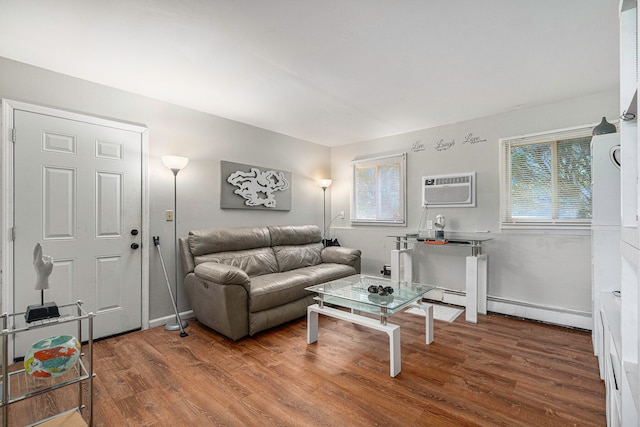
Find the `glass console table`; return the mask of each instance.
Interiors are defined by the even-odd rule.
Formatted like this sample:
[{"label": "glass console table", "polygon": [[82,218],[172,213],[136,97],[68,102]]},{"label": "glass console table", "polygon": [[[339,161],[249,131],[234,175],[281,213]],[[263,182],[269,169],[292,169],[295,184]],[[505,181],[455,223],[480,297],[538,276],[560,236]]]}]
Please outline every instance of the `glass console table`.
[{"label": "glass console table", "polygon": [[487,314],[487,255],[482,253],[483,244],[493,239],[480,233],[445,232],[444,239],[426,239],[414,234],[387,236],[396,239],[396,247],[391,252],[391,280],[413,282],[412,263],[412,254],[416,244],[427,244],[434,247],[444,248],[450,246],[467,247],[471,249],[471,255],[466,257],[465,309],[465,318],[467,322],[477,323],[477,314]]}]

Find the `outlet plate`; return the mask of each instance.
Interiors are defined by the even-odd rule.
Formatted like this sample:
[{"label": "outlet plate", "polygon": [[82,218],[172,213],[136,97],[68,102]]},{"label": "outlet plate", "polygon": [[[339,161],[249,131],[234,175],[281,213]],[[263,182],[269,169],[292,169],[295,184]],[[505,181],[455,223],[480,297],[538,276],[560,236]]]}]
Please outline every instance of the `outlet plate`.
[{"label": "outlet plate", "polygon": [[345,211],[340,211],[339,214],[340,218],[344,219],[345,217]]},{"label": "outlet plate", "polygon": [[174,213],[173,210],[166,210],[165,213],[165,220],[168,221],[173,221],[174,217]]},{"label": "outlet plate", "polygon": [[433,229],[433,221],[431,220],[427,220],[426,228],[429,230]]}]

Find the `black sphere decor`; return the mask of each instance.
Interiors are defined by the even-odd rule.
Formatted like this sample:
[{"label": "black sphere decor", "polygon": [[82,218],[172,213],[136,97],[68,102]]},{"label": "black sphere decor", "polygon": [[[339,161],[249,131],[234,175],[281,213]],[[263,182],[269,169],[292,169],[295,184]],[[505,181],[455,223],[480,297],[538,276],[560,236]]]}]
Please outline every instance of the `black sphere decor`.
[{"label": "black sphere decor", "polygon": [[392,287],[388,286],[383,287],[382,285],[372,285],[368,287],[368,292],[373,294],[377,294],[380,296],[385,296],[393,294],[394,290]]}]

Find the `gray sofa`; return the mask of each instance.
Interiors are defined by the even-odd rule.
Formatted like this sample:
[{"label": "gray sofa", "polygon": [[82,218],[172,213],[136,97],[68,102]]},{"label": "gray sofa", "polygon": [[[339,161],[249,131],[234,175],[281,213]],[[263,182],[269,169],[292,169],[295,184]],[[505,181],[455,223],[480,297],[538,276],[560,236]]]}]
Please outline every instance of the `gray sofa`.
[{"label": "gray sofa", "polygon": [[360,251],[336,246],[323,247],[321,229],[313,225],[299,226],[285,226],[213,228],[190,231],[188,237],[179,239],[180,253],[185,274],[184,287],[195,316],[203,324],[234,340],[265,330],[305,315],[307,306],[313,303],[314,294],[306,291],[305,287],[360,273]]}]

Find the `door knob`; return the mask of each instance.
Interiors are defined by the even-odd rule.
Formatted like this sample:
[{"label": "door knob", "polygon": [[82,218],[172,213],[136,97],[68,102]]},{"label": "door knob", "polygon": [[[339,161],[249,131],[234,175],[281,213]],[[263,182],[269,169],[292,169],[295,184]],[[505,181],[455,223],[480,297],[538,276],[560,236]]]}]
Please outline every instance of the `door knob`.
[{"label": "door knob", "polygon": [[130,247],[132,248],[130,249],[134,249],[134,250],[139,248],[139,244],[137,243],[132,243]]},{"label": "door knob", "polygon": [[132,229],[131,231],[131,235],[135,236],[139,234],[137,233],[139,233],[137,229]]}]

